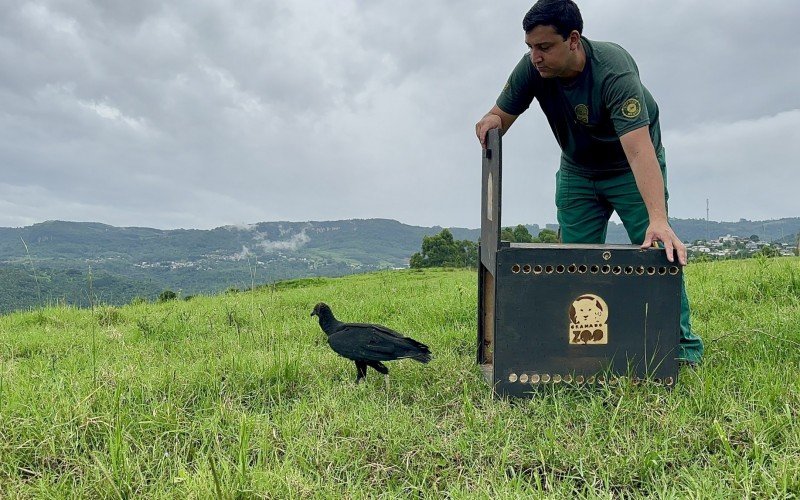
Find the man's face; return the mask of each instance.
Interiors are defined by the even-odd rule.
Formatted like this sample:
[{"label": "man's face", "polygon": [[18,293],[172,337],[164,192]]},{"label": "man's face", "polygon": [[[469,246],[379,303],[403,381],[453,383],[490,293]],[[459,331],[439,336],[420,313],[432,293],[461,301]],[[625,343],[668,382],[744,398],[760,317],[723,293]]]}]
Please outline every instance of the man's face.
[{"label": "man's face", "polygon": [[526,34],[525,43],[531,49],[530,56],[532,63],[543,78],[567,77],[570,64],[574,57],[574,50],[579,40],[579,34],[575,31],[565,40],[561,35],[557,33],[554,27],[549,25],[538,25]]}]

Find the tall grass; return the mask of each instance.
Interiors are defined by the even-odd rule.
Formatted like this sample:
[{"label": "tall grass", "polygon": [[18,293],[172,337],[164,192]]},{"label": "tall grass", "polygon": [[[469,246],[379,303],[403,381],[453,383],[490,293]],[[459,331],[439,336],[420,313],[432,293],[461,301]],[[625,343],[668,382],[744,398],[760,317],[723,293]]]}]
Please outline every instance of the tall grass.
[{"label": "tall grass", "polygon": [[[334,279],[298,280],[243,293],[122,307],[52,308],[0,317],[0,498],[128,498],[473,497],[746,497],[785,498],[800,494],[800,259],[766,259],[693,265],[686,269],[695,327],[707,343],[706,362],[698,371],[685,370],[675,391],[625,385],[594,390],[553,389],[530,400],[494,400],[473,361],[476,341],[476,277],[474,272],[443,270],[385,272]],[[391,383],[387,389],[372,371],[366,384],[354,385],[355,367],[329,350],[320,328],[308,314],[318,301],[328,302],[340,320],[383,323],[430,345],[436,358],[428,365],[404,361],[389,363]]]},{"label": "tall grass", "polygon": [[29,263],[31,267],[34,279],[36,286],[38,303],[41,307],[42,303],[41,292],[41,288],[35,266],[31,255],[28,247],[26,243],[22,237],[19,237],[25,249],[26,254]]}]

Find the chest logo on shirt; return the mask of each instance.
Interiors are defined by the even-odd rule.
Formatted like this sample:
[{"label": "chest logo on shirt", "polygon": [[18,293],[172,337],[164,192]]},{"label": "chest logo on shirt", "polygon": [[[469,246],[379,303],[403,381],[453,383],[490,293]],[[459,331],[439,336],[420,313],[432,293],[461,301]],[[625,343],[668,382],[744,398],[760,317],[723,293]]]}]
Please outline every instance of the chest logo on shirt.
[{"label": "chest logo on shirt", "polygon": [[622,113],[625,117],[630,118],[635,118],[640,115],[641,109],[641,105],[639,101],[634,98],[630,98],[623,103],[622,108]]},{"label": "chest logo on shirt", "polygon": [[586,104],[578,104],[575,108],[576,117],[578,121],[585,124],[588,123],[588,112],[589,114],[588,108]]}]

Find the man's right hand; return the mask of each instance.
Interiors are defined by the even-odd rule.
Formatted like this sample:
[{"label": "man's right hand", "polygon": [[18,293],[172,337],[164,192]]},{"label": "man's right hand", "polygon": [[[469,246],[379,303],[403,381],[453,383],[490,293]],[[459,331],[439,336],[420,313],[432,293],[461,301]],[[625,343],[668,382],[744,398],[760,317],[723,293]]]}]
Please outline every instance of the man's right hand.
[{"label": "man's right hand", "polygon": [[490,113],[482,118],[476,125],[476,134],[483,148],[486,149],[486,135],[489,130],[497,128],[502,128],[502,121],[500,116]]},{"label": "man's right hand", "polygon": [[476,134],[482,147],[486,149],[486,136],[488,131],[495,128],[500,129],[501,136],[511,126],[516,119],[518,115],[512,115],[502,111],[496,104],[476,125]]}]

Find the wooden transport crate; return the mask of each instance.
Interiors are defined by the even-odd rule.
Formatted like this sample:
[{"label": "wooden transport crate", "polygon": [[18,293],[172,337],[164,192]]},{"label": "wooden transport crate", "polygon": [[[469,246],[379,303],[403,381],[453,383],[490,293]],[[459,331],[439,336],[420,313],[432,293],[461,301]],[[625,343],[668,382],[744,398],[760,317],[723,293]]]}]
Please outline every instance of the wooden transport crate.
[{"label": "wooden transport crate", "polygon": [[483,156],[482,183],[482,216],[478,286],[478,338],[477,361],[497,395],[526,397],[551,384],[590,385],[619,383],[621,377],[628,377],[631,383],[651,383],[672,386],[677,382],[678,368],[676,358],[679,336],[681,265],[667,261],[664,249],[640,249],[638,245],[605,245],[525,244],[500,241],[502,155],[500,135],[494,130],[489,132]]}]

